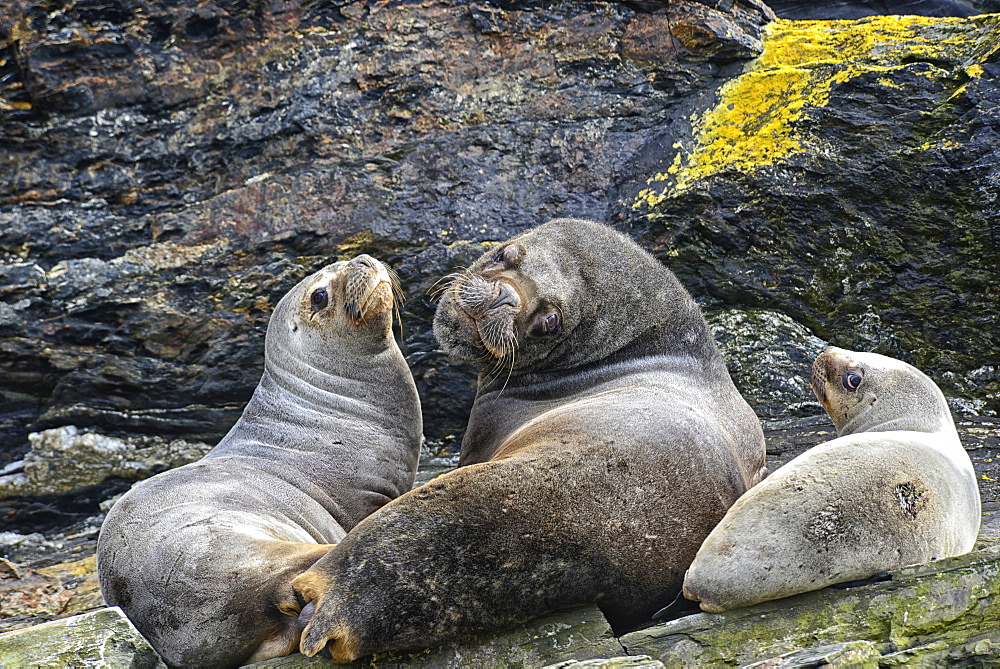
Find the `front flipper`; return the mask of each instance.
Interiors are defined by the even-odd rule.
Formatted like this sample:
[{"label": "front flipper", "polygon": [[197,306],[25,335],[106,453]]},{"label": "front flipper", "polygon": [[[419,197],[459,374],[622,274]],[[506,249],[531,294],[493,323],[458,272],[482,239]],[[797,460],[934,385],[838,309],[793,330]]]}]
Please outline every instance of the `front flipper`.
[{"label": "front flipper", "polygon": [[299,645],[303,629],[299,622],[299,616],[304,604],[293,588],[293,581],[327,553],[336,544],[311,544],[276,541],[263,544],[261,550],[267,557],[268,562],[274,566],[275,577],[271,584],[272,618],[275,624],[275,631],[265,638],[245,662],[249,664],[288,655],[296,651]]},{"label": "front flipper", "polygon": [[305,623],[299,650],[304,654],[311,657],[327,648],[333,661],[339,663],[348,663],[366,655],[361,649],[360,639],[344,623],[335,620],[336,614],[331,612],[332,604],[328,595],[336,587],[334,581],[323,570],[314,568],[294,579],[292,586],[297,594],[307,603],[303,609],[299,618],[299,624]]}]

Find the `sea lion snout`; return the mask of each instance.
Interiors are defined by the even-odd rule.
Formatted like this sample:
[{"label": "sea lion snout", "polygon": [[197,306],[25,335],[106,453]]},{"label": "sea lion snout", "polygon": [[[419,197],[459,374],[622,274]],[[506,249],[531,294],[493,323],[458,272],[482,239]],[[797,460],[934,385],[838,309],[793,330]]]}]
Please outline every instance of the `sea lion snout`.
[{"label": "sea lion snout", "polygon": [[347,277],[345,285],[345,309],[349,317],[357,323],[362,323],[373,315],[391,308],[394,303],[394,290],[395,284],[393,277],[385,266],[376,259],[366,254],[361,254],[350,261],[347,266]]},{"label": "sea lion snout", "polygon": [[454,317],[468,320],[468,331],[475,334],[475,340],[493,356],[499,359],[503,359],[512,355],[516,348],[516,323],[525,301],[514,282],[506,278],[489,279],[477,274],[472,274],[454,288],[450,302]]},{"label": "sea lion snout", "polygon": [[469,314],[472,318],[477,319],[487,315],[490,311],[505,306],[519,308],[523,301],[517,289],[511,282],[503,280],[490,281],[478,275],[473,275],[456,289],[456,297],[461,308]]},{"label": "sea lion snout", "polygon": [[834,347],[829,347],[819,354],[814,361],[811,370],[811,384],[813,391],[821,405],[828,411],[830,399],[826,388],[830,380],[839,376],[841,371],[849,362],[845,350]]},{"label": "sea lion snout", "polygon": [[497,295],[488,309],[492,310],[505,306],[516,308],[520,307],[522,301],[519,294],[512,284],[504,281],[497,281],[498,288]]}]

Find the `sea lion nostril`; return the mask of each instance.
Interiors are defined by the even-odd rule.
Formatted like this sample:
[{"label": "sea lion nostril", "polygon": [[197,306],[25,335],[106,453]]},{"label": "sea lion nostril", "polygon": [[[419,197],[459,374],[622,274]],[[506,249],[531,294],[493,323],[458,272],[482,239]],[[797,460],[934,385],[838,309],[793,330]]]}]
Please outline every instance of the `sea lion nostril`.
[{"label": "sea lion nostril", "polygon": [[499,285],[499,290],[498,294],[488,308],[495,309],[501,306],[507,306],[516,307],[520,306],[520,297],[514,288],[507,283],[501,282]]}]

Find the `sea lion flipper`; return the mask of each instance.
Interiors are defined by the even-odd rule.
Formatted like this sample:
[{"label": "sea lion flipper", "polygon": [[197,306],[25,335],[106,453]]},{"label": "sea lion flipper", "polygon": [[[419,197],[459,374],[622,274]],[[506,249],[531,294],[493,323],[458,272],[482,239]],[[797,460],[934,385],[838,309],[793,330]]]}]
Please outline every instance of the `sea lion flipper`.
[{"label": "sea lion flipper", "polygon": [[316,600],[321,600],[328,587],[327,579],[323,572],[310,569],[300,574],[292,580],[291,584],[296,594],[302,598],[306,603],[313,602],[320,603]]},{"label": "sea lion flipper", "polygon": [[323,603],[336,587],[327,570],[311,569],[292,580],[292,586],[299,597],[307,602],[299,616],[299,624],[304,627],[300,643],[300,651],[305,655],[311,657],[326,649],[335,663],[349,663],[367,654],[361,650],[361,638],[332,610],[338,607],[324,607]]},{"label": "sea lion flipper", "polygon": [[298,617],[304,605],[312,599],[304,596],[295,588],[295,581],[312,567],[315,563],[329,552],[336,544],[312,544],[283,542],[280,548],[281,554],[274,556],[275,563],[286,565],[285,577],[278,580],[275,586],[274,601],[277,608],[283,613],[290,616]]}]

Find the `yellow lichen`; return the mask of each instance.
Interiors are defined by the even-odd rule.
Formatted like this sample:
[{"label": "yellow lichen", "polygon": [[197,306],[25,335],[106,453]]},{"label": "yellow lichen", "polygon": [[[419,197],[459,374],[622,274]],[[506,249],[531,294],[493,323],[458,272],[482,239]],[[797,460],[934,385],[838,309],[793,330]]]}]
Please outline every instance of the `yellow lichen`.
[{"label": "yellow lichen", "polygon": [[[666,198],[689,189],[695,182],[725,170],[748,171],[780,162],[793,155],[811,149],[809,136],[796,125],[808,110],[826,106],[832,87],[873,72],[881,86],[899,88],[892,75],[914,61],[962,63],[967,77],[981,77],[982,67],[977,65],[1000,48],[1000,15],[986,15],[967,19],[902,16],[878,16],[855,21],[797,21],[777,20],[765,27],[763,55],[749,63],[743,73],[720,88],[718,105],[694,121],[694,144],[686,150],[681,146],[667,172],[656,174],[640,192],[634,207],[653,207]],[[929,77],[933,66],[915,72]]]}]

